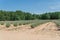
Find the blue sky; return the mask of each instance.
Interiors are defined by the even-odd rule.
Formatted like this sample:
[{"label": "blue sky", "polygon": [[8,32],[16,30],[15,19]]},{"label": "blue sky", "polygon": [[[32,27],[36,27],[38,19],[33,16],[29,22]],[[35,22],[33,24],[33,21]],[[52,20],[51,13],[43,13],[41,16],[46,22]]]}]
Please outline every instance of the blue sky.
[{"label": "blue sky", "polygon": [[4,10],[11,11],[21,10],[27,12],[36,13],[40,13],[49,12],[60,11],[60,0],[0,0],[0,10]]}]

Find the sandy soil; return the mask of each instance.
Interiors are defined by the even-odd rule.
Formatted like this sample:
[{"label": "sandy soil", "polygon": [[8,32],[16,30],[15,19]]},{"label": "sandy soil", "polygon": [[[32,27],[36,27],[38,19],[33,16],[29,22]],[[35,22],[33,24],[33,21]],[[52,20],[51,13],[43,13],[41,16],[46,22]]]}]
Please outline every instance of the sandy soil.
[{"label": "sandy soil", "polygon": [[25,30],[16,31],[12,31],[0,30],[0,40],[60,40],[60,31],[56,31],[57,29],[57,28],[55,23],[49,22],[50,23],[46,23],[39,26],[33,29],[21,28]]}]

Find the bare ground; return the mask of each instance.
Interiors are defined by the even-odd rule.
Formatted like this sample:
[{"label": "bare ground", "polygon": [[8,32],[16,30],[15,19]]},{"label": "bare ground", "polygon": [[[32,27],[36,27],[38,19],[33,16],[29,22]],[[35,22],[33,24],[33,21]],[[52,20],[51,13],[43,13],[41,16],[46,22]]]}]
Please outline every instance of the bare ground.
[{"label": "bare ground", "polygon": [[[57,32],[57,27],[55,23],[51,22],[50,22],[40,25],[37,27],[33,29],[29,29],[28,26],[30,25],[22,25],[22,26],[21,30],[19,26],[17,29],[17,32],[16,30],[14,31],[10,30],[12,31],[8,31],[5,27],[2,26],[1,28],[5,28],[5,30],[0,30],[0,40],[60,40],[60,32],[58,30]],[[15,29],[17,28],[12,28]],[[11,28],[10,27],[10,29],[11,29]],[[22,31],[22,29],[23,29],[23,30]],[[19,30],[19,31],[18,32],[18,30]]]}]

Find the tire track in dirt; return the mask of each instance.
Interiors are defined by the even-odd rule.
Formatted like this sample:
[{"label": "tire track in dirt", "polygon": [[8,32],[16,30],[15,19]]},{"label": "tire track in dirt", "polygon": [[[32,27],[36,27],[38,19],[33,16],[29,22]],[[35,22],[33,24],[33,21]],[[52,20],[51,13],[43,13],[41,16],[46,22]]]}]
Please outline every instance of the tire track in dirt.
[{"label": "tire track in dirt", "polygon": [[36,27],[37,28],[32,29],[33,31],[39,33],[37,32],[48,31],[56,31],[58,29],[56,24],[53,22],[49,22],[44,24],[43,24]]}]

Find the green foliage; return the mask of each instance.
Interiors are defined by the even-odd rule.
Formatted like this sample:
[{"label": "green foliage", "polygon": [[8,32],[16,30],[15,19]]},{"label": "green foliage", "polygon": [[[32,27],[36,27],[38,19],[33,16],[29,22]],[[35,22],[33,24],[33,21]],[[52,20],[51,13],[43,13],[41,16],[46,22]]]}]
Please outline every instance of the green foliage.
[{"label": "green foliage", "polygon": [[31,28],[35,28],[36,26],[37,25],[33,24],[32,23]]},{"label": "green foliage", "polygon": [[22,23],[19,23],[19,25],[22,25]]},{"label": "green foliage", "polygon": [[9,28],[10,27],[10,23],[6,23],[6,27]]},{"label": "green foliage", "polygon": [[0,21],[11,21],[24,20],[29,20],[42,19],[60,19],[60,12],[53,12],[41,14],[32,14],[28,12],[24,12],[19,10],[14,11],[16,12],[12,11],[6,11],[0,10]]},{"label": "green foliage", "polygon": [[52,22],[54,22],[57,26],[57,27],[60,32],[60,20],[52,20]]},{"label": "green foliage", "polygon": [[3,25],[4,25],[4,22],[1,22],[0,24]]},{"label": "green foliage", "polygon": [[49,22],[51,21],[49,20],[37,20],[31,24],[31,28],[34,28],[44,23]]},{"label": "green foliage", "polygon": [[60,20],[53,20],[52,22],[56,23],[58,25],[56,26],[60,28]]},{"label": "green foliage", "polygon": [[17,23],[13,23],[13,24],[16,28],[18,25]]},{"label": "green foliage", "polygon": [[31,28],[34,28],[35,26],[36,25],[31,25]]},{"label": "green foliage", "polygon": [[[12,25],[13,23],[14,28],[15,27],[22,25],[29,25],[27,24],[31,25],[31,28],[34,28],[43,23],[51,21],[49,20],[21,20],[19,21],[3,21],[3,23],[5,23],[7,28],[9,28],[11,23]],[[1,20],[0,23],[2,22]]]},{"label": "green foliage", "polygon": [[50,15],[47,13],[41,15],[41,19],[50,19]]},{"label": "green foliage", "polygon": [[23,23],[23,25],[30,24],[27,22],[25,23]]}]

